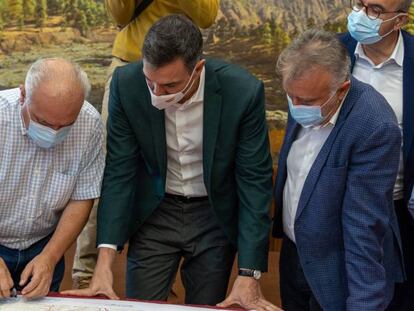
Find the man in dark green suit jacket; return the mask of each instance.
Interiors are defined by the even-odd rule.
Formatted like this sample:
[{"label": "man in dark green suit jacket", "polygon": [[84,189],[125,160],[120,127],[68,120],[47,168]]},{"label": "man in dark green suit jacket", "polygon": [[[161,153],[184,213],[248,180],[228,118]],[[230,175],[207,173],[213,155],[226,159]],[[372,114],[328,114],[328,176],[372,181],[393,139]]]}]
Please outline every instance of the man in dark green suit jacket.
[{"label": "man in dark green suit jacket", "polygon": [[167,298],[181,258],[185,258],[181,272],[186,292],[186,304],[217,304],[225,298],[230,273],[236,251],[238,255],[239,276],[230,295],[221,305],[239,304],[249,309],[276,310],[262,295],[258,281],[260,273],[267,270],[269,219],[272,185],[272,167],[265,116],[263,84],[246,71],[234,65],[202,58],[202,38],[199,30],[187,17],[172,15],[162,19],[151,28],[146,37],[143,49],[144,61],[119,68],[114,73],[110,91],[107,146],[108,152],[102,194],[98,211],[98,236],[99,258],[90,289],[76,292],[88,295],[102,293],[113,298],[111,265],[117,251],[129,241],[127,280],[127,297],[150,300],[163,300]]}]

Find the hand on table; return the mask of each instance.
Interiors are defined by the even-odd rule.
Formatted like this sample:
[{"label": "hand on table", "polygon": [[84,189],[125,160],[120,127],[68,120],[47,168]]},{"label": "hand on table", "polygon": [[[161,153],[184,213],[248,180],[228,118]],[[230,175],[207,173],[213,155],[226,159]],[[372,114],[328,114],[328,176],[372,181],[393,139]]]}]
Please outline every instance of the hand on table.
[{"label": "hand on table", "polygon": [[91,296],[103,295],[111,299],[115,299],[116,300],[120,298],[116,294],[113,289],[113,275],[111,269],[107,269],[101,268],[97,265],[95,270],[90,284],[88,288],[75,290],[67,290],[60,293],[66,295],[67,295],[92,297]]},{"label": "hand on table", "polygon": [[11,276],[6,264],[5,264],[4,260],[0,257],[0,299],[2,298],[6,298],[10,297],[11,293],[11,290],[14,284]]},{"label": "hand on table", "polygon": [[253,278],[250,277],[238,276],[234,284],[231,292],[229,296],[221,303],[217,304],[217,306],[225,308],[229,307],[233,305],[239,305],[244,308],[248,310],[267,311],[283,311],[266,300],[262,294],[259,282]]},{"label": "hand on table", "polygon": [[19,285],[23,288],[21,292],[23,296],[28,299],[40,298],[46,296],[49,292],[56,264],[50,257],[46,255],[41,253],[28,263],[21,275]]}]

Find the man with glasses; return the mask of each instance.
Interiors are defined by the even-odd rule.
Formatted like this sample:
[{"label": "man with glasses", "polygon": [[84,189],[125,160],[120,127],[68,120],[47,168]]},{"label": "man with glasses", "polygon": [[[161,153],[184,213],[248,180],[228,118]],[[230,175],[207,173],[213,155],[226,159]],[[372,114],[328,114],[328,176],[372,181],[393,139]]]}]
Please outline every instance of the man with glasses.
[{"label": "man with glasses", "polygon": [[352,10],[348,17],[348,28],[349,32],[340,36],[341,41],[346,45],[352,61],[352,74],[358,79],[371,85],[385,97],[395,112],[403,137],[400,159],[399,171],[394,189],[394,204],[399,221],[407,280],[402,284],[397,285],[393,302],[390,306],[390,310],[412,310],[414,303],[414,223],[407,208],[407,203],[409,199],[414,182],[414,57],[414,37],[400,28],[408,23],[408,12],[413,0],[352,0],[351,4]]},{"label": "man with glasses", "polygon": [[287,94],[289,115],[284,142],[280,154],[275,189],[276,214],[274,224],[274,235],[283,239],[280,260],[280,282],[282,309],[289,311],[383,311],[392,299],[395,282],[403,279],[402,264],[400,257],[398,226],[393,204],[392,192],[398,167],[401,138],[397,121],[391,108],[383,97],[371,87],[350,76],[350,61],[345,48],[333,34],[323,31],[309,30],[296,39],[280,56],[277,63],[277,69],[282,78],[283,87]]}]

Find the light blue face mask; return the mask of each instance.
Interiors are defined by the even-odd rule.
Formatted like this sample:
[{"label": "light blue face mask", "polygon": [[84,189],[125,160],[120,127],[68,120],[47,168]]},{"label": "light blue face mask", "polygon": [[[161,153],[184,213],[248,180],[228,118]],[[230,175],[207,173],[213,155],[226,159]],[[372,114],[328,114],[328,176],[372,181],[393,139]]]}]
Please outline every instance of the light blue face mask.
[{"label": "light blue face mask", "polygon": [[401,15],[399,14],[388,20],[383,20],[379,18],[374,20],[368,17],[366,13],[362,10],[358,11],[352,11],[348,16],[348,30],[352,37],[356,40],[362,44],[370,45],[378,42],[393,32],[393,30],[382,36],[379,33],[380,28],[383,23],[390,21]]},{"label": "light blue face mask", "polygon": [[292,100],[289,95],[287,95],[288,103],[290,112],[292,117],[301,125],[305,128],[320,125],[325,119],[327,117],[322,115],[322,108],[333,98],[336,93],[336,91],[327,101],[320,106],[295,105],[294,105]]},{"label": "light blue face mask", "polygon": [[29,124],[27,132],[28,136],[41,148],[48,149],[53,147],[65,140],[72,126],[72,125],[64,127],[58,130],[55,130],[43,125],[36,122],[32,120],[30,114],[28,106],[27,108],[29,119]]}]

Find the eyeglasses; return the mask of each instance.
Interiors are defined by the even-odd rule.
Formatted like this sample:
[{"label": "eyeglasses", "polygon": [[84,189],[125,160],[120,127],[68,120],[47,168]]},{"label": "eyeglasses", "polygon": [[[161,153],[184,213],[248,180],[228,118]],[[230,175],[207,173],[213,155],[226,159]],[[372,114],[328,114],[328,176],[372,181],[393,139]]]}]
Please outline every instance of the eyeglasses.
[{"label": "eyeglasses", "polygon": [[350,0],[351,9],[357,12],[358,12],[365,9],[366,14],[370,19],[375,20],[379,18],[381,14],[396,13],[405,13],[401,10],[395,11],[389,11],[391,12],[384,11],[382,7],[378,5],[366,5],[360,0]]}]

